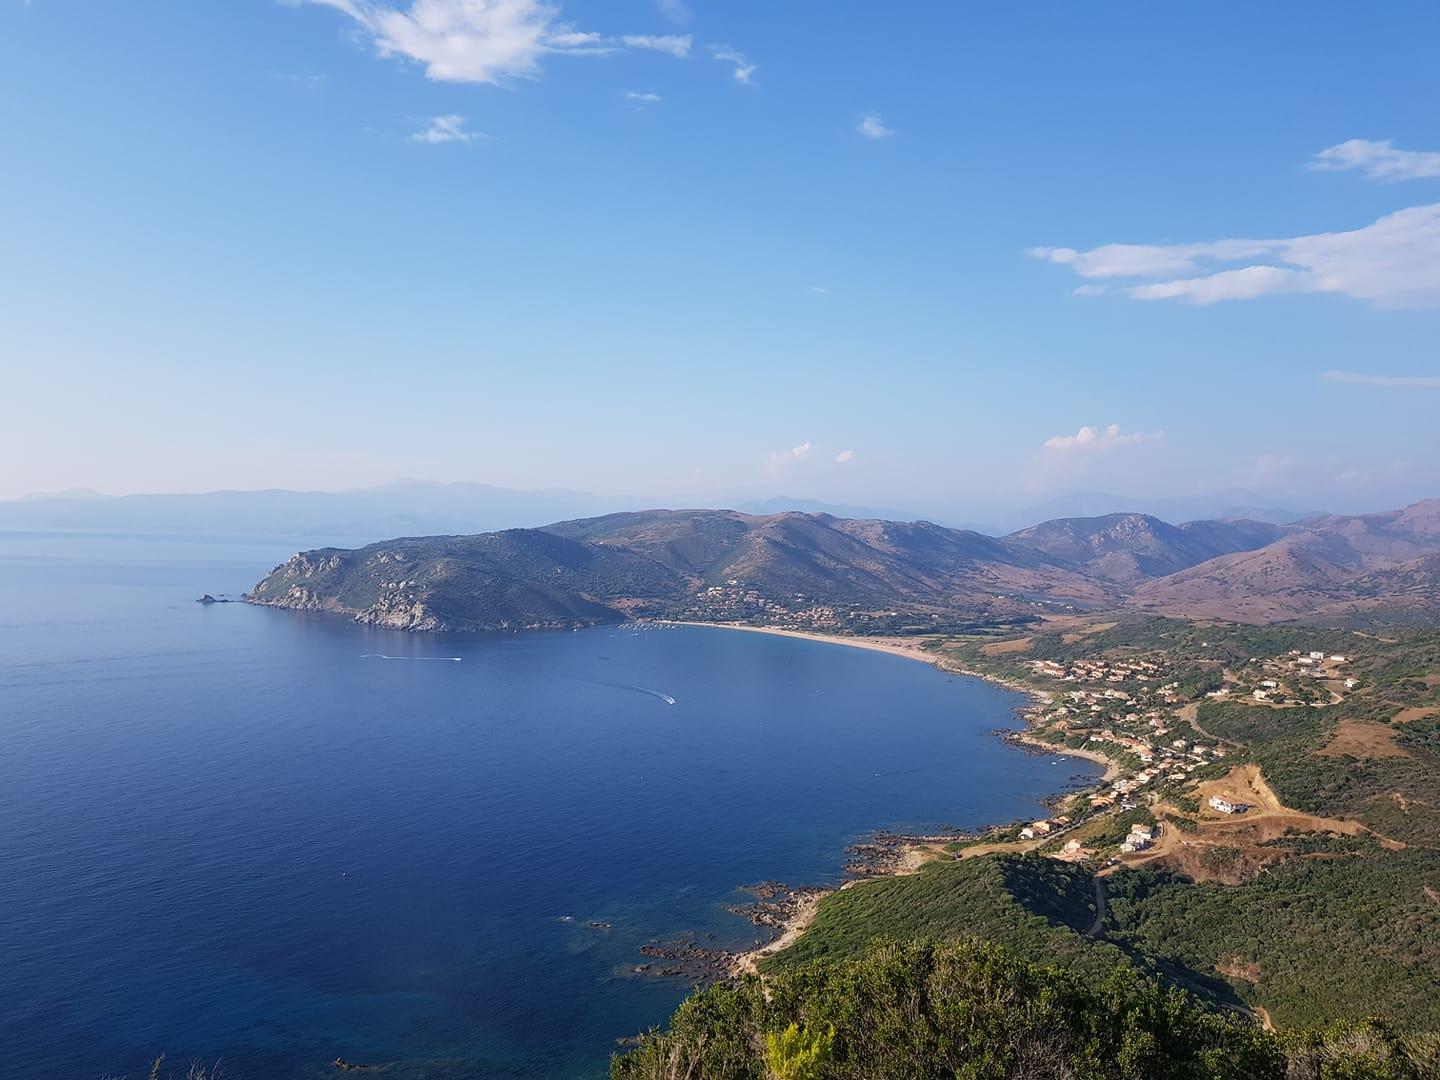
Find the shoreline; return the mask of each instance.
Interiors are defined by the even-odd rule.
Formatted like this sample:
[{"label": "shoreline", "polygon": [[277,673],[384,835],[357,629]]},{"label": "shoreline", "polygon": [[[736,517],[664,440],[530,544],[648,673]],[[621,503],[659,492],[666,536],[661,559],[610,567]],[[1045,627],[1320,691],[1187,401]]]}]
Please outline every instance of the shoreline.
[{"label": "shoreline", "polygon": [[[929,664],[947,673],[978,679],[1024,695],[1028,703],[1016,710],[1026,726],[1022,730],[1004,734],[1002,738],[1045,753],[1084,759],[1105,766],[1104,777],[1093,786],[1110,783],[1122,772],[1120,764],[1100,752],[1047,743],[1031,735],[1032,713],[1051,703],[1051,695],[1006,678],[954,666],[946,658],[924,649],[924,643],[942,635],[913,638],[881,637],[870,638],[731,623],[713,623],[662,619],[668,625],[715,628],[766,634],[877,651]],[[913,843],[906,846],[897,864],[879,873],[846,880],[834,888],[808,895],[782,924],[780,934],[770,941],[735,955],[729,967],[733,979],[751,975],[762,978],[757,964],[794,944],[816,918],[821,903],[827,896],[878,877],[901,876],[916,873],[928,862],[943,857],[932,844]],[[1089,787],[1068,794],[1072,798]]]},{"label": "shoreline", "polygon": [[[893,636],[879,636],[871,638],[732,623],[719,623],[677,620],[654,620],[668,625],[731,630],[764,634],[867,649],[920,661],[947,670],[940,657],[925,653],[921,644],[924,638],[911,639]],[[957,671],[956,674],[972,674]]]},{"label": "shoreline", "polygon": [[674,620],[658,620],[670,625],[744,631],[866,649],[926,663],[947,673],[980,680],[1026,696],[1027,704],[1016,711],[1025,722],[1026,728],[1003,736],[1018,743],[1059,756],[1078,757],[1106,767],[1102,783],[1109,783],[1122,772],[1120,763],[1100,752],[1047,743],[1029,734],[1033,724],[1030,712],[1052,703],[1047,691],[1038,690],[1004,677],[956,666],[944,657],[926,650],[923,643],[944,636],[932,635],[911,639],[892,636],[863,637],[733,623],[714,623]]}]

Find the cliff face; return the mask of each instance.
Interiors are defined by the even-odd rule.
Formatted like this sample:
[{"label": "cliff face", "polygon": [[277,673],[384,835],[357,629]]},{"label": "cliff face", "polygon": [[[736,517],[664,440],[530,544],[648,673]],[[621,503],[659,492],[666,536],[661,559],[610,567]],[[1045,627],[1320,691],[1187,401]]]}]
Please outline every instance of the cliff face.
[{"label": "cliff face", "polygon": [[[347,615],[365,624],[410,631],[543,629],[593,625],[624,620],[626,613],[608,602],[623,582],[633,579],[635,559],[627,553],[601,551],[535,530],[517,530],[505,534],[395,540],[352,551],[329,549],[298,554],[260,581],[247,598],[257,604]],[[676,591],[676,583],[648,576],[652,590],[666,596]]]}]

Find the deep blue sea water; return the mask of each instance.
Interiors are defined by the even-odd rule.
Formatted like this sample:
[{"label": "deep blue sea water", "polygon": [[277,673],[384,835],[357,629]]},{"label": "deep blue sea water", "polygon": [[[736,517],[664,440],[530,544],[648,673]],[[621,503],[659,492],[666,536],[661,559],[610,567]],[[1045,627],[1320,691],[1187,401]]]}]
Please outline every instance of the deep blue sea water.
[{"label": "deep blue sea water", "polygon": [[769,878],[807,884],[838,879],[846,845],[875,829],[982,824],[1039,812],[1041,797],[1096,775],[1088,762],[1023,754],[986,733],[1011,721],[1017,695],[915,662],[864,650],[717,629],[611,630],[501,637],[400,635],[283,611],[193,602],[203,592],[240,593],[300,542],[0,534],[0,1045],[6,1076],[70,1080],[136,1075],[162,1050],[173,1064],[223,1057],[232,1080],[297,1080],[335,1075],[332,1059],[395,1064],[387,1078],[601,1077],[616,1039],[661,1022],[687,990],[682,983],[630,975],[640,945],[693,931],[729,946],[758,941],[761,933],[722,907],[750,899],[736,887]]}]

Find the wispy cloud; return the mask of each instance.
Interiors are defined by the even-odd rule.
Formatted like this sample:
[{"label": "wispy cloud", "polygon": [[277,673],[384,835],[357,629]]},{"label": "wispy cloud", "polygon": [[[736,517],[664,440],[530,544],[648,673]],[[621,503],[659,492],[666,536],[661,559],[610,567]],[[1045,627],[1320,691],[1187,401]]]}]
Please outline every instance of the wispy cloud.
[{"label": "wispy cloud", "polygon": [[868,139],[879,140],[893,136],[895,132],[887,126],[877,114],[866,114],[860,118],[855,127],[856,132]]},{"label": "wispy cloud", "polygon": [[1350,384],[1355,384],[1394,389],[1440,389],[1440,376],[1383,375],[1334,370],[1322,373],[1321,378],[1327,381]]},{"label": "wispy cloud", "polygon": [[624,48],[658,50],[681,58],[688,55],[692,42],[690,35],[623,35],[615,39],[579,29],[561,20],[559,7],[544,0],[408,0],[292,0],[332,8],[352,18],[368,36],[380,57],[408,59],[422,65],[428,78],[438,81],[491,84],[538,76],[543,58],[553,54],[602,54]]},{"label": "wispy cloud", "polygon": [[1336,294],[1367,301],[1379,308],[1422,308],[1440,306],[1440,203],[1399,210],[1359,229],[1270,240],[1230,239],[1190,244],[1162,245],[1108,244],[1086,251],[1062,247],[1034,248],[1030,255],[1066,267],[1084,279],[1140,279],[1089,292],[1117,292],[1139,300],[1180,300],[1198,305],[1295,293]]},{"label": "wispy cloud", "polygon": [[675,23],[684,23],[690,20],[690,12],[687,6],[680,0],[655,0],[655,5],[658,11],[666,18]]},{"label": "wispy cloud", "polygon": [[829,295],[829,289],[825,287],[816,285],[807,286],[807,292],[815,296],[821,296],[821,297]]},{"label": "wispy cloud", "polygon": [[812,443],[808,440],[792,448],[790,452],[791,456],[797,459],[802,459],[810,455],[813,449]]},{"label": "wispy cloud", "polygon": [[631,48],[660,51],[682,59],[688,57],[693,43],[693,38],[689,35],[623,35],[620,39],[621,43]]},{"label": "wispy cloud", "polygon": [[454,142],[470,143],[488,138],[484,133],[465,130],[466,118],[460,115],[450,114],[431,118],[425,127],[410,136],[411,141],[428,144],[440,144]]},{"label": "wispy cloud", "polygon": [[307,89],[315,89],[324,83],[326,77],[322,74],[306,73],[270,72],[270,78],[277,81],[301,86]]},{"label": "wispy cloud", "polygon": [[712,54],[716,60],[733,64],[733,75],[737,82],[749,85],[759,66],[751,62],[741,53],[726,45],[716,45],[711,47]]},{"label": "wispy cloud", "polygon": [[1395,148],[1391,140],[1352,139],[1320,151],[1310,162],[1310,168],[1323,171],[1360,171],[1369,180],[1385,183],[1419,179],[1440,179],[1440,152],[1407,151]]},{"label": "wispy cloud", "polygon": [[1103,453],[1161,439],[1164,433],[1124,433],[1116,423],[1104,428],[1083,425],[1074,435],[1056,435],[1046,440],[1042,448],[1050,454],[1065,457]]},{"label": "wispy cloud", "polygon": [[625,99],[642,105],[647,104],[654,104],[662,101],[662,97],[658,94],[651,92],[640,92],[631,90],[623,93]]},{"label": "wispy cloud", "polygon": [[834,460],[836,464],[846,464],[854,460],[855,452],[853,449],[846,449],[837,454]]}]

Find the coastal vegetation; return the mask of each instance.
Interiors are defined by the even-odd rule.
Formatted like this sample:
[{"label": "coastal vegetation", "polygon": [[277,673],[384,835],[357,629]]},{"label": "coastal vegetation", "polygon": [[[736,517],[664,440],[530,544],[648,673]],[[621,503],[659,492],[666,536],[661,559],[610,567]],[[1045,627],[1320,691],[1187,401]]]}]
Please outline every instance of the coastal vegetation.
[{"label": "coastal vegetation", "polygon": [[712,987],[682,1003],[666,1030],[647,1033],[635,1049],[612,1059],[612,1080],[678,1080],[683,1077],[723,1080],[952,1080],[1150,1080],[1161,1077],[1191,1080],[1418,1080],[1433,1076],[1440,1059],[1433,1041],[1403,1038],[1378,1020],[1286,1035],[1271,1034],[1245,1018],[1200,1007],[1186,994],[1122,967],[1091,979],[1025,961],[997,945],[965,939],[931,943],[878,943],[850,957],[795,965],[766,979]]},{"label": "coastal vegetation", "polygon": [[[1440,632],[1390,625],[1381,633],[1341,626],[1245,626],[1124,614],[1065,619],[931,639],[926,650],[943,666],[982,674],[1033,693],[1026,737],[1041,745],[1101,752],[1118,768],[1113,786],[1070,796],[1043,829],[1006,823],[971,840],[946,845],[914,874],[858,881],[825,897],[794,944],[759,961],[764,993],[747,983],[708,991],[680,1009],[667,1035],[650,1035],[635,1060],[618,1059],[616,1077],[651,1077],[661,1044],[679,1063],[703,1024],[729,1018],[750,1032],[734,1044],[763,1046],[772,1031],[821,1032],[830,1057],[820,1076],[889,1075],[865,1050],[865,1031],[884,1028],[886,1007],[852,988],[878,980],[914,1006],[946,1052],[970,1044],[926,1013],[926,975],[895,957],[933,957],[954,948],[1042,969],[1083,997],[1117,985],[1153,988],[1221,1027],[1208,1032],[1247,1031],[1240,1048],[1226,1044],[1227,1073],[1202,1055],[1127,1074],[1119,1061],[1080,1053],[1086,1023],[1073,1014],[1051,1022],[1064,1033],[1060,1072],[1029,1072],[1023,1055],[1006,1060],[906,1049],[906,1075],[1417,1077],[1440,1073],[1440,758]],[[742,1055],[712,1073],[702,1056],[696,1076],[777,1076]],[[1033,1030],[1019,1014],[1014,1027],[990,1031],[997,1044],[1010,1046]],[[1243,807],[1238,813],[1215,810],[1217,792]],[[995,987],[965,984],[988,1000]],[[838,1008],[836,985],[852,995]]]}]

